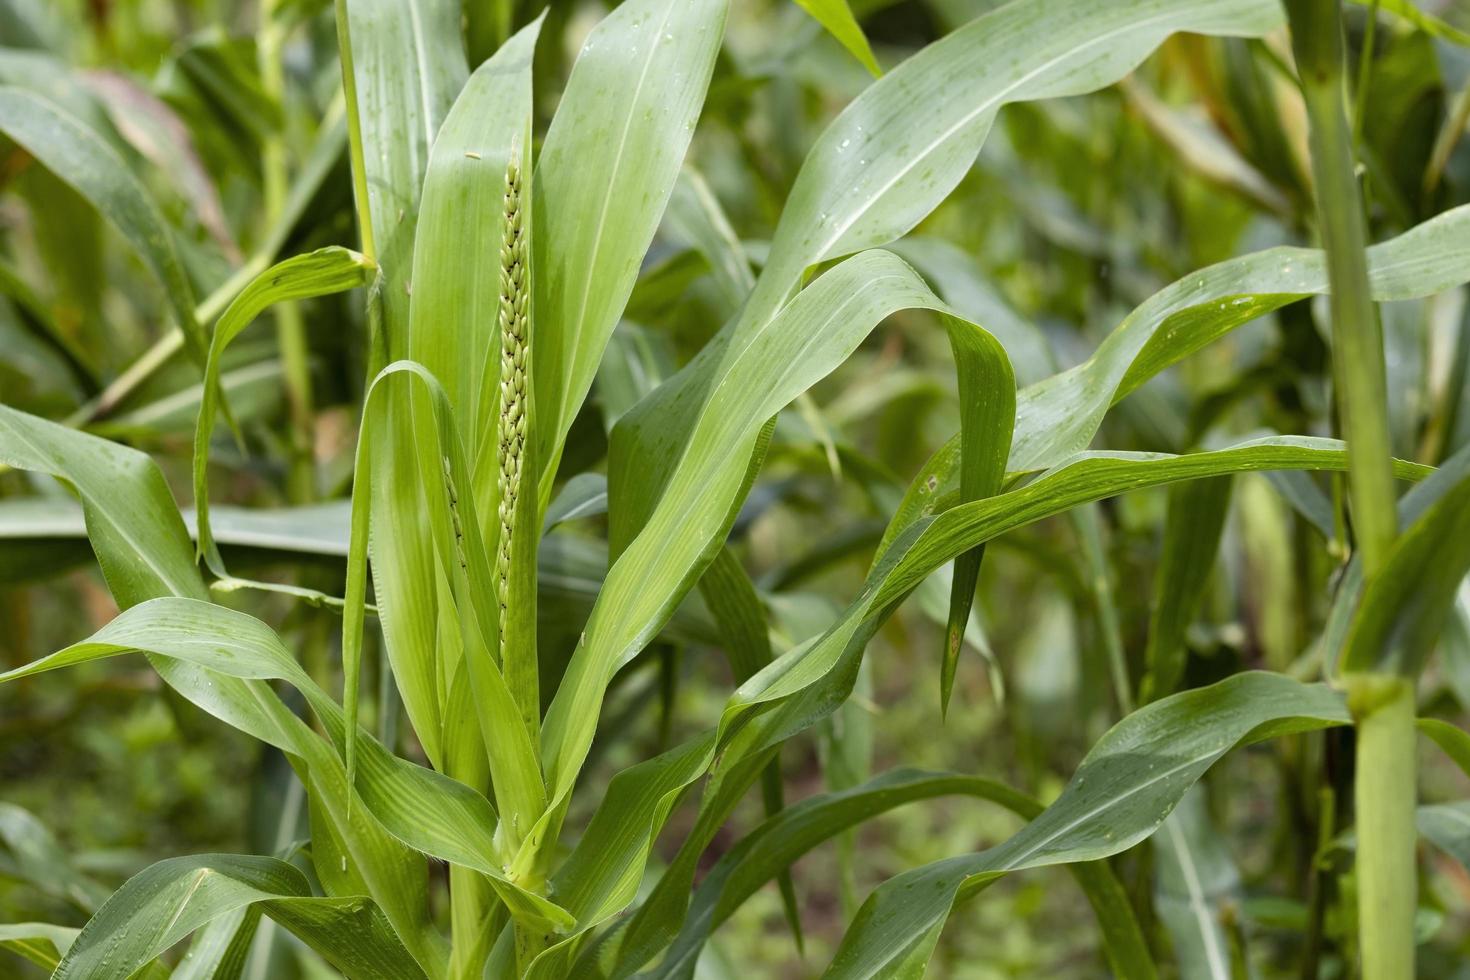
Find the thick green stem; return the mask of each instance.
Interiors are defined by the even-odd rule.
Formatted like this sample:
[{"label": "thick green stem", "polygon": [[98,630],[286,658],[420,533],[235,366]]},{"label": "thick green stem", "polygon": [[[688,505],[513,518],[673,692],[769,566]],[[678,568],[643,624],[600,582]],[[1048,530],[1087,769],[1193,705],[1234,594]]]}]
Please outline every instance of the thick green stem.
[{"label": "thick green stem", "polygon": [[1366,233],[1343,96],[1343,57],[1338,0],[1286,0],[1301,86],[1308,111],[1313,172],[1316,184],[1319,229],[1327,255],[1338,408],[1349,447],[1349,493],[1357,547],[1369,582],[1383,565],[1397,531],[1390,442],[1386,411],[1386,380],[1381,329],[1370,294],[1365,253]]},{"label": "thick green stem", "polygon": [[[1356,549],[1367,582],[1372,582],[1385,566],[1398,530],[1386,409],[1386,377],[1381,329],[1368,289],[1365,222],[1354,162],[1352,135],[1344,104],[1344,63],[1340,0],[1284,0],[1291,26],[1295,58],[1308,117],[1319,227],[1328,262],[1335,380],[1339,413],[1348,445],[1349,494]],[[1413,680],[1386,673],[1368,673],[1349,677],[1349,695],[1358,733],[1356,788],[1358,897],[1362,974],[1365,980],[1410,980],[1414,971],[1413,917],[1417,892],[1414,813],[1416,785]]]},{"label": "thick green stem", "polygon": [[1415,850],[1416,837],[1415,708],[1412,681],[1396,676],[1358,675],[1350,682],[1349,701],[1357,728],[1357,771],[1355,787],[1361,974],[1366,980],[1410,980],[1415,973],[1414,924],[1416,903]]}]

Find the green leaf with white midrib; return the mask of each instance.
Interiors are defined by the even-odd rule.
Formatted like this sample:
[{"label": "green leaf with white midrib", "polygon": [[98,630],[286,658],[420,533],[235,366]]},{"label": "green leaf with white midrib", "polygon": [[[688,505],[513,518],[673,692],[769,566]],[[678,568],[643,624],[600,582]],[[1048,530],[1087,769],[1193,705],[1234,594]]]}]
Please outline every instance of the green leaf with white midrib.
[{"label": "green leaf with white midrib", "polygon": [[[143,453],[0,406],[0,426],[14,438],[0,440],[5,464],[53,475],[73,489],[82,501],[89,536],[115,600],[124,610],[163,595],[203,601],[208,595],[194,560],[194,550],[158,467]],[[441,942],[428,919],[425,861],[386,833],[359,805],[354,814],[348,804],[343,765],[335,752],[286,707],[265,683],[221,674],[198,665],[150,655],[150,663],[170,686],[202,709],[246,733],[285,751],[324,813],[328,814],[369,886],[369,892],[426,973],[434,974],[445,957]],[[218,609],[199,601],[199,609]]]},{"label": "green leaf with white midrib", "polygon": [[[1169,35],[1181,31],[1258,36],[1280,24],[1280,8],[1269,0],[1152,0],[1079,6],[1064,0],[1010,4],[980,17],[907,59],[853,102],[817,140],[789,196],[761,284],[775,296],[783,294],[804,268],[828,258],[891,241],[905,233],[944,198],[968,170],[998,109],[1006,103],[1079,94],[1100,88],[1127,73]],[[754,303],[764,317],[768,303]]]},{"label": "green leaf with white midrib", "polygon": [[[481,392],[482,380],[493,383],[498,374],[498,330],[500,252],[503,235],[507,167],[513,156],[528,175],[531,113],[531,64],[540,26],[540,19],[515,35],[472,74],[447,115],[430,152],[413,255],[413,293],[410,299],[407,356],[420,363],[444,385],[451,406],[467,432],[480,433],[494,428],[495,392]],[[483,519],[493,514],[494,459],[487,480],[477,474],[476,497]],[[470,444],[470,465],[477,465],[477,445]]]},{"label": "green leaf with white midrib", "polygon": [[[446,397],[464,433],[479,434],[466,447],[470,479],[458,489],[488,532],[485,547],[495,548],[497,463],[494,414],[498,405],[501,242],[503,238],[507,168],[514,155],[519,161],[528,145],[531,104],[531,61],[540,21],[520,32],[474,72],[455,99],[429,151],[413,255],[413,293],[409,302],[404,350],[444,386]],[[410,719],[435,766],[449,766],[448,774],[478,782],[481,778],[458,770],[476,754],[449,742],[443,730],[455,727],[446,694],[462,657],[499,656],[499,650],[463,650],[459,628],[445,622],[454,605],[452,581],[443,572],[450,555],[434,555],[433,537],[446,529],[437,517],[424,524],[424,515],[442,510],[442,502],[424,494],[444,481],[442,456],[433,450],[437,439],[433,396],[411,386],[390,385],[381,397],[388,398],[394,449],[378,456],[372,476],[374,575],[380,590],[390,587],[388,621],[404,641],[389,644],[390,663]],[[391,572],[379,563],[411,553],[412,561]],[[356,482],[365,503],[369,498],[366,472]],[[402,427],[411,427],[412,438],[401,440]],[[522,161],[529,196],[529,167]]]},{"label": "green leaf with white midrib", "polygon": [[193,459],[193,484],[196,507],[199,549],[215,576],[223,577],[227,574],[210,530],[207,476],[209,448],[220,398],[218,382],[224,351],[240,332],[271,306],[278,303],[329,295],[366,284],[375,272],[375,266],[358,253],[334,246],[288,259],[275,265],[257,277],[231,302],[216,324],[210,342],[197,425],[195,429]]},{"label": "green leaf with white midrib", "polygon": [[[269,629],[253,617],[212,604],[188,599],[158,598],[126,611],[89,639],[0,676],[2,682],[102,658],[140,651],[154,655],[155,666],[165,660],[209,670],[211,687],[225,688],[220,681],[285,679],[303,694],[337,748],[336,752],[293,716],[268,709],[241,717],[207,709],[255,737],[305,759],[313,776],[345,782],[345,770],[336,753],[345,750],[345,718],[342,709],[314,683]],[[520,913],[558,925],[569,925],[569,917],[554,905],[511,884],[500,867],[494,835],[495,813],[481,795],[442,775],[393,756],[365,732],[358,734],[360,768],[355,785],[363,801],[357,806],[382,822],[391,834],[418,850],[477,870],[495,879],[506,902]],[[387,870],[388,861],[358,863],[364,873],[377,874]],[[267,696],[280,706],[268,689],[249,688],[252,699]],[[326,802],[340,806],[329,794]]]},{"label": "green leaf with white midrib", "polygon": [[79,929],[46,923],[30,922],[28,923],[0,924],[0,947],[25,958],[48,972],[55,969],[78,934]]},{"label": "green leaf with white midrib", "polygon": [[[913,553],[924,532],[942,517],[910,515],[911,525],[897,529],[862,594],[824,634],[789,652],[734,694],[727,704],[718,730],[705,733],[663,756],[642,775],[629,770],[627,796],[649,807],[654,799],[673,796],[708,771],[719,753],[722,766],[730,766],[807,728],[841,704],[849,693],[867,640],[894,605],[885,595],[898,595],[957,554],[1005,532],[1067,510],[1079,503],[1178,480],[1222,475],[1245,470],[1287,467],[1342,470],[1346,458],[1340,442],[1324,440],[1278,438],[1186,457],[1139,454],[1087,454],[1030,486],[956,509],[967,518],[966,530],[940,548]],[[618,846],[608,842],[598,848],[599,853],[632,846],[651,832],[647,823],[631,820],[619,822],[609,814],[607,820],[619,826]],[[1400,464],[1402,476],[1420,477],[1426,468]],[[580,860],[575,852],[559,874],[571,875]]]},{"label": "green leaf with white midrib", "polygon": [[808,154],[782,212],[766,265],[738,321],[724,329],[700,354],[701,368],[683,371],[632,413],[646,430],[629,440],[629,453],[646,461],[638,480],[614,494],[641,522],[667,484],[672,465],[666,447],[686,445],[696,413],[688,407],[706,401],[710,372],[734,337],[763,329],[793,293],[809,267],[844,254],[893,241],[912,229],[960,183],[980,150],[996,112],[1005,103],[1086,93],[1119,79],[1173,32],[1261,36],[1282,22],[1278,0],[1147,0],[1079,5],[1066,0],[1012,3],[986,14],[928,46],[872,84],[826,128]]},{"label": "green leaf with white midrib", "polygon": [[312,896],[305,878],[296,868],[273,858],[219,854],[176,858],[154,864],[127,881],[84,927],[53,974],[56,980],[125,980],[183,938],[222,915],[255,905],[299,936],[350,977],[366,980],[404,980],[424,974],[397,940],[382,913],[368,898],[321,898]]},{"label": "green leaf with white midrib", "polygon": [[539,415],[535,454],[541,468],[541,499],[548,499],[563,441],[590,387],[604,349],[630,295],[641,263],[671,192],[705,95],[723,34],[727,0],[631,0],[619,6],[591,31],[575,64],[538,159],[539,185],[534,211],[535,310],[540,323],[534,369]]},{"label": "green leaf with white midrib", "polygon": [[[356,461],[351,543],[344,605],[343,654],[346,741],[344,747],[349,777],[353,774],[354,748],[362,739],[356,727],[357,678],[360,671],[369,521],[378,497],[364,486],[375,469],[376,434],[383,430],[392,404],[397,380],[418,386],[434,423],[430,440],[417,448],[442,463],[425,491],[434,502],[427,520],[436,535],[431,546],[439,561],[439,574],[452,584],[454,624],[461,632],[463,661],[469,675],[498,801],[507,820],[515,813],[528,824],[544,810],[545,790],[531,734],[522,721],[489,645],[498,634],[498,618],[489,564],[474,508],[450,503],[469,500],[470,472],[446,393],[423,367],[411,361],[397,361],[384,368],[367,391]],[[495,849],[513,853],[522,832],[503,827],[499,831],[508,843]],[[504,881],[503,860],[489,864],[492,875]]]},{"label": "green leaf with white midrib", "polygon": [[[1248,322],[1288,304],[1324,292],[1328,286],[1322,251],[1280,246],[1226,261],[1184,277],[1159,291],[1126,316],[1086,362],[1021,389],[1018,395],[1016,430],[1007,469],[1017,473],[1047,469],[1091,443],[1108,409],[1150,378]],[[1470,205],[1444,213],[1368,250],[1370,280],[1376,300],[1408,299],[1433,295],[1470,280]],[[949,446],[928,473],[937,482],[933,494],[940,497],[958,486]]]},{"label": "green leaf with white midrib", "polygon": [[1155,832],[1186,790],[1218,759],[1235,746],[1278,735],[1349,723],[1343,699],[1322,685],[1305,685],[1280,675],[1251,672],[1156,702],[1124,718],[1092,748],[1059,798],[1017,834],[992,850],[937,862],[892,878],[872,894],[850,927],[825,976],[833,980],[892,975],[900,956],[910,970],[925,964],[953,901],[1011,871],[1103,858],[1122,851]]},{"label": "green leaf with white midrib", "polygon": [[1170,934],[1182,976],[1233,980],[1230,943],[1222,921],[1229,914],[1223,906],[1239,897],[1240,879],[1225,843],[1211,822],[1201,786],[1197,785],[1184,794],[1179,805],[1164,822],[1155,843],[1155,902],[1158,913]]},{"label": "green leaf with white midrib", "polygon": [[47,473],[66,483],[82,501],[89,536],[115,600],[124,607],[152,595],[173,594],[203,598],[208,594],[187,550],[182,560],[167,551],[167,543],[181,541],[187,549],[187,537],[175,503],[156,465],[141,453],[0,405],[0,462],[17,468]]},{"label": "green leaf with white midrib", "polygon": [[[717,927],[774,874],[820,842],[892,808],[920,800],[949,795],[971,796],[991,801],[1029,819],[1042,812],[1042,804],[1000,783],[979,777],[901,769],[890,771],[850,790],[810,797],[763,824],[745,837],[707,873],[694,896],[686,923],[664,960],[647,976],[661,980],[692,977],[698,954],[709,932]],[[1142,934],[1126,902],[1107,911],[1121,919],[1118,927],[1131,936],[1132,946],[1123,953],[1126,975],[1136,977],[1151,976],[1153,968]],[[1121,886],[1104,863],[1074,868],[1095,906],[1121,892]],[[1112,883],[1112,889],[1097,887],[1104,878]]]},{"label": "green leaf with white midrib", "polygon": [[889,253],[875,251],[854,257],[832,270],[801,295],[771,329],[746,338],[730,355],[667,493],[642,533],[613,564],[581,643],[546,718],[543,760],[553,797],[560,801],[570,789],[590,740],[603,689],[614,670],[635,655],[690,585],[729,525],[747,474],[748,453],[730,455],[731,445],[752,445],[764,423],[793,398],[842,362],[875,324],[892,311],[911,308],[943,309],[907,266]]}]

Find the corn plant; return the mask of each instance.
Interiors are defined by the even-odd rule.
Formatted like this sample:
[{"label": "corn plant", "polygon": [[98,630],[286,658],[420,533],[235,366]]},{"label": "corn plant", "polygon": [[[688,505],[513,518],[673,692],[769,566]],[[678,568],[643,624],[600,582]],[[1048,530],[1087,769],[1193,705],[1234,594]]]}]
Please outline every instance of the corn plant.
[{"label": "corn plant", "polygon": [[[1191,882],[1206,828],[1192,786],[1229,751],[1271,739],[1353,725],[1358,738],[1356,859],[1362,975],[1378,979],[1414,974],[1415,833],[1448,814],[1415,807],[1415,685],[1470,569],[1470,452],[1427,465],[1392,456],[1376,304],[1434,296],[1470,282],[1470,209],[1454,207],[1369,246],[1343,99],[1344,59],[1335,0],[1016,0],[967,22],[878,75],[817,135],[786,196],[758,273],[686,158],[722,50],[729,0],[624,0],[589,30],[560,93],[538,90],[537,53],[549,18],[494,20],[488,57],[471,72],[457,1],[335,0],[342,121],[322,138],[346,139],[356,239],[280,258],[314,187],[292,188],[279,135],[262,147],[267,233],[202,303],[163,212],[69,90],[8,76],[0,92],[0,128],[8,141],[101,213],[157,284],[171,325],[153,358],[189,357],[200,388],[192,443],[193,537],[158,466],[143,452],[77,428],[106,414],[108,391],[69,426],[0,406],[0,462],[57,479],[81,502],[86,534],[120,613],[95,634],[0,677],[5,682],[104,658],[142,654],[175,695],[284,755],[305,793],[310,842],[294,854],[183,856],[151,865],[93,904],[84,929],[15,925],[0,937],[61,977],[239,976],[263,921],[274,922],[347,977],[692,977],[710,936],[765,884],[776,880],[798,925],[789,869],[801,855],[902,804],[950,795],[988,800],[1025,821],[1008,839],[894,875],[861,901],[823,976],[922,976],[952,910],[1009,873],[1065,865],[1088,899],[1109,969],[1130,979],[1161,976],[1160,954],[1113,861],[1153,837],[1164,881]],[[927,266],[915,229],[962,184],[1004,106],[1092,93],[1121,81],[1172,35],[1281,39],[1288,16],[1307,117],[1320,249],[1283,245],[1223,260],[1165,286],[1124,315],[1091,354],[1065,370],[1024,360],[1026,339],[944,301],[903,256]],[[988,542],[1062,514],[1087,527],[1099,500],[1170,486],[1164,551],[1141,675],[1112,661],[1120,716],[1046,804],[984,776],[899,768],[785,805],[779,753],[851,705],[871,641],[897,610],[948,577],[936,710],[955,711],[955,681]],[[803,635],[782,636],[728,539],[773,443],[778,418],[851,357],[886,319],[905,312],[945,334],[958,427],[892,500],[859,588]],[[210,460],[221,423],[239,433],[228,377],[231,347],[266,312],[275,314],[290,406],[290,482],[296,503],[315,499],[302,305],[343,293],[361,314],[365,371],[344,533],[331,541],[298,515],[293,550],[345,556],[343,591],[257,580],[230,571],[241,536],[210,507]],[[1351,545],[1313,671],[1243,671],[1199,687],[1185,685],[1183,634],[1206,592],[1235,473],[1345,472]],[[1270,433],[1179,454],[1091,449],[1113,407],[1166,370],[1248,323],[1312,297],[1326,297],[1342,440]],[[702,255],[726,287],[723,325],[676,372],[640,385],[608,434],[605,468],[567,451],[662,221],[687,217],[689,201],[703,204]],[[712,620],[733,681],[708,727],[604,779],[590,762],[615,684],[696,600]],[[551,529],[586,515],[606,515],[608,567],[567,649],[538,636]],[[341,691],[270,626],[225,600],[258,589],[337,613]],[[1188,975],[1232,976],[1215,924],[1186,900],[1175,946]],[[267,2],[258,46],[262,81],[280,95],[282,37],[304,14]],[[701,860],[757,782],[767,816],[700,876]],[[878,64],[846,4],[802,4],[871,70]],[[370,611],[380,627],[387,685],[363,692]],[[1422,730],[1463,764],[1470,746],[1460,729],[1425,721]],[[431,868],[447,865],[448,914],[435,915]],[[678,812],[693,813],[663,861],[655,849]],[[165,954],[192,935],[189,956],[171,971]],[[400,703],[415,746],[392,729]],[[301,181],[333,179],[303,164]]]}]

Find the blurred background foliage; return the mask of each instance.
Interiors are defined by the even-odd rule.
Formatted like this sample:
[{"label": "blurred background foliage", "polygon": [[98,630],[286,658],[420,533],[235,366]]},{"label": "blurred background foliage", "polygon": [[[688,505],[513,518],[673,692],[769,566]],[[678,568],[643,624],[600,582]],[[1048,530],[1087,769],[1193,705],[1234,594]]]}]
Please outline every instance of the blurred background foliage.
[{"label": "blurred background foliage", "polygon": [[[1023,385],[1084,359],[1135,304],[1195,268],[1271,244],[1313,244],[1304,117],[1284,33],[1258,41],[1175,37],[1123,83],[1091,96],[1007,107],[968,178],[898,249],[949,303],[1005,341]],[[93,124],[164,208],[198,296],[206,297],[277,238],[279,255],[355,240],[333,19],[324,0],[276,0],[286,78],[273,86],[258,71],[259,8],[236,0],[0,0],[0,82],[37,90]],[[788,800],[904,764],[992,776],[1048,800],[1120,711],[1111,658],[1142,674],[1170,497],[1161,489],[1130,495],[1010,534],[990,546],[951,708],[941,721],[935,680],[946,589],[925,589],[878,635],[856,698],[782,759]],[[154,859],[205,850],[284,854],[303,832],[299,790],[281,759],[168,695],[144,663],[124,658],[0,688],[0,919],[82,923],[99,896]],[[713,335],[741,295],[703,245],[717,212],[757,264],[806,149],[871,75],[797,5],[780,0],[737,2],[685,175],[567,450],[569,471],[598,464],[615,417]],[[198,371],[185,357],[159,356],[161,292],[131,251],[82,198],[11,143],[0,141],[0,402],[147,448],[187,504],[189,446],[199,399]],[[782,633],[800,638],[859,589],[865,565],[907,481],[958,426],[948,345],[925,314],[897,314],[843,368],[781,416],[771,455],[733,536]],[[1351,799],[1347,731],[1272,741],[1226,758],[1180,812],[1239,977],[1342,976],[1351,953],[1350,860],[1333,836]],[[1423,1],[1349,5],[1354,117],[1374,240],[1470,199],[1470,3]],[[1332,478],[1243,475],[1214,495],[1223,530],[1206,600],[1184,632],[1190,686],[1257,665],[1309,678],[1338,568]],[[360,296],[304,304],[312,399],[308,481],[294,484],[287,389],[275,333],[258,327],[229,350],[224,383],[244,441],[220,441],[210,461],[217,502],[258,509],[341,499],[348,492],[366,346]],[[1325,338],[1305,301],[1258,320],[1151,381],[1109,413],[1097,446],[1178,453],[1265,429],[1325,435],[1333,431]],[[807,955],[796,954],[775,887],[760,892],[715,939],[703,975],[807,977],[827,961],[857,901],[897,871],[1002,839],[1019,821],[978,800],[949,799],[908,806],[810,854],[794,867]],[[18,666],[91,632],[115,612],[64,492],[47,480],[5,471],[0,487],[0,662]],[[1055,869],[1006,879],[954,913],[930,973],[955,978],[1095,976],[1104,971],[1082,894]],[[1470,440],[1470,323],[1463,291],[1383,307],[1395,451],[1434,464]],[[668,634],[619,678],[590,780],[597,780],[714,720],[729,684],[710,613],[693,599]],[[1421,975],[1470,978],[1470,873],[1451,856],[1433,852],[1421,892]],[[563,557],[543,580],[543,645],[553,650],[578,631],[606,557],[598,518],[566,524],[547,545]],[[861,0],[852,5],[883,67],[994,6],[986,0]],[[330,690],[338,686],[333,614],[276,596],[240,593],[228,599],[280,628]],[[1181,892],[1166,850],[1139,847],[1117,862],[1152,939],[1167,950]],[[599,4],[554,0],[537,59],[537,95],[548,111]],[[1470,595],[1463,595],[1422,710],[1463,724],[1470,701]],[[340,591],[342,564],[237,540],[229,565],[259,576]],[[262,150],[273,140],[286,148],[293,185],[288,227],[272,229],[264,205]],[[315,959],[266,928],[265,977],[319,976]],[[1440,756],[1423,754],[1425,802],[1466,798],[1470,783]],[[472,64],[494,49],[486,4],[465,0]],[[47,849],[61,848],[73,873],[64,880],[32,872]],[[759,801],[747,800],[732,829],[759,821]],[[346,517],[326,504],[323,528]]]}]

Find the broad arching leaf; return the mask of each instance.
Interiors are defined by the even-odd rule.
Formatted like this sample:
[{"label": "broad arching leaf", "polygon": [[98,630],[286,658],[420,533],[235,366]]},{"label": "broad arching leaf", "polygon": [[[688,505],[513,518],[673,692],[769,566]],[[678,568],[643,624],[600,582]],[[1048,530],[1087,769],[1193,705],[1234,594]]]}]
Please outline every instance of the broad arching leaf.
[{"label": "broad arching leaf", "polygon": [[1343,700],[1322,685],[1306,685],[1276,674],[1245,673],[1206,688],[1179,694],[1142,708],[1115,725],[1090,751],[1059,798],[1018,833],[989,851],[948,859],[899,875],[878,888],[863,905],[824,976],[835,979],[921,975],[954,901],[1006,874],[1030,868],[1105,858],[1144,840],[1160,826],[1188,788],[1220,757],[1236,746],[1284,734],[1349,723]]},{"label": "broad arching leaf", "polygon": [[55,980],[125,980],[178,941],[221,916],[255,904],[350,977],[365,980],[407,980],[425,975],[397,939],[380,909],[368,898],[325,898],[312,896],[305,878],[295,867],[273,858],[218,854],[170,859],[156,863],[128,880],[100,909],[78,935],[54,973]]}]

